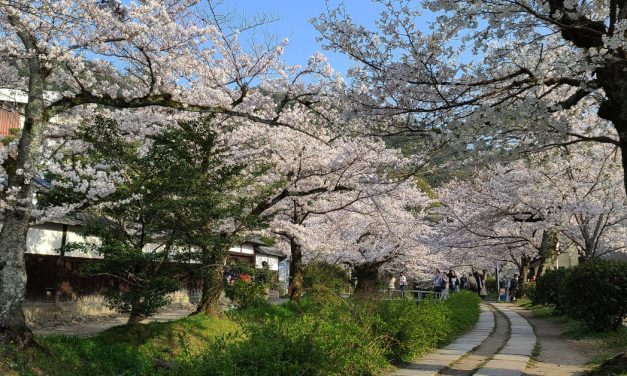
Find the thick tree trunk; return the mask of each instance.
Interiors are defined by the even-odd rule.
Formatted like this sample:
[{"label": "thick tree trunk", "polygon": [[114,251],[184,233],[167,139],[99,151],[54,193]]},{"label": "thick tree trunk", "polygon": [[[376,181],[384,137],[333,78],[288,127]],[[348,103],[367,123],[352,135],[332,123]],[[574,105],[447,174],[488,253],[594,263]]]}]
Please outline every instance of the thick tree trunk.
[{"label": "thick tree trunk", "polygon": [[202,265],[205,269],[203,276],[202,296],[195,313],[204,313],[209,316],[219,316],[223,314],[219,302],[223,289],[224,264],[225,256],[221,254],[208,257],[206,265]]},{"label": "thick tree trunk", "polygon": [[367,263],[363,264],[354,266],[354,276],[357,280],[357,285],[354,294],[357,296],[376,296],[377,294],[378,271],[379,265]]},{"label": "thick tree trunk", "polygon": [[144,318],[144,317],[140,315],[136,312],[135,311],[131,311],[127,324],[128,326],[132,326],[137,324],[141,322]]},{"label": "thick tree trunk", "polygon": [[13,208],[6,210],[4,222],[0,235],[0,337],[3,342],[14,342],[23,346],[35,343],[31,332],[26,326],[21,306],[25,298],[26,284],[26,273],[24,261],[24,254],[26,250],[26,237],[33,207],[33,189],[31,183],[31,177],[36,176],[35,169],[39,162],[39,155],[42,144],[43,134],[47,120],[44,116],[44,104],[43,99],[44,81],[47,73],[41,66],[37,58],[31,58],[29,62],[30,75],[29,86],[29,101],[26,105],[24,114],[25,119],[17,149],[17,157],[8,156],[2,163],[7,175],[8,186],[5,192],[14,192],[15,199],[8,199]]},{"label": "thick tree trunk", "polygon": [[290,297],[290,300],[300,303],[301,298],[303,290],[303,275],[302,252],[300,245],[293,239],[290,239],[290,243],[291,257],[292,258],[290,270],[291,284],[292,289]]},{"label": "thick tree trunk", "polygon": [[521,287],[528,279],[528,275],[531,258],[528,256],[522,256],[520,262],[520,266],[519,271]]},{"label": "thick tree trunk", "polygon": [[0,233],[0,336],[3,342],[11,342],[22,346],[26,345],[33,339],[32,334],[26,325],[24,315],[22,311],[22,303],[25,297],[26,289],[26,272],[24,260],[24,252],[26,245],[26,237],[29,224],[12,211],[8,211],[5,215],[4,224]]},{"label": "thick tree trunk", "polygon": [[536,274],[536,277],[542,276],[545,271],[552,269],[558,256],[557,251],[557,245],[559,237],[557,231],[553,230],[545,230],[543,233],[543,237],[540,252],[540,264]]},{"label": "thick tree trunk", "polygon": [[624,178],[624,188],[627,194],[627,77],[624,72],[627,68],[627,63],[622,59],[617,59],[594,71],[603,88],[607,98],[603,101],[599,107],[598,114],[601,118],[611,121],[617,131],[619,138],[619,145],[621,150],[621,154]]}]

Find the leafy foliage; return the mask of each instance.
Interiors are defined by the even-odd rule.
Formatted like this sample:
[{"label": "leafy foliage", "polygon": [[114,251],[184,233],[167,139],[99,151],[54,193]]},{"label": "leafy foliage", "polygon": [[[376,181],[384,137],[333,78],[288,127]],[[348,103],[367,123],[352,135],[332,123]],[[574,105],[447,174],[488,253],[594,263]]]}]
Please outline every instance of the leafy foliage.
[{"label": "leafy foliage", "polygon": [[348,273],[346,269],[340,266],[322,262],[311,262],[304,267],[303,274],[303,287],[307,289],[316,286],[325,286],[335,291],[344,289],[350,283]]},{"label": "leafy foliage", "polygon": [[560,298],[567,314],[582,321],[593,330],[601,331],[614,330],[618,329],[627,315],[627,263],[618,261],[598,260],[581,264],[571,270],[565,277]]},{"label": "leafy foliage", "polygon": [[548,271],[537,279],[533,296],[531,298],[534,304],[547,304],[554,305],[556,312],[562,312],[562,305],[560,300],[560,296],[563,282],[568,273],[568,270],[562,268]]},{"label": "leafy foliage", "polygon": [[472,327],[479,316],[479,298],[475,294],[464,292],[453,294],[448,301],[426,300],[418,304],[409,299],[388,301],[364,300],[349,300],[338,298],[330,289],[317,286],[299,304],[290,303],[280,306],[262,304],[237,312],[235,318],[243,324],[244,334],[226,337],[212,346],[210,351],[181,368],[182,375],[192,371],[202,374],[211,375],[238,375],[242,374],[275,375],[309,374],[316,375],[340,374],[345,375],[361,375],[380,374],[391,360],[408,360],[435,347],[443,344]]},{"label": "leafy foliage", "polygon": [[[260,304],[264,302],[266,298],[266,291],[274,285],[274,273],[266,267],[261,268],[257,268],[253,265],[245,263],[237,263],[229,266],[227,273],[232,273],[236,279],[232,284],[225,284],[225,292],[226,296],[233,300],[240,308],[244,308]],[[246,280],[242,279],[241,276],[245,276]]]}]

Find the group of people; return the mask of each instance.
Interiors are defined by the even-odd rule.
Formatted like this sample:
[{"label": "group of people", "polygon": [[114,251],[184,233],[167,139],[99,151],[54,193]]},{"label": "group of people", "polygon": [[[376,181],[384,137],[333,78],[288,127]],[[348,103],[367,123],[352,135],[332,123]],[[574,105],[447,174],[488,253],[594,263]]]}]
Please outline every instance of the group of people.
[{"label": "group of people", "polygon": [[487,290],[485,284],[485,275],[481,274],[477,271],[468,273],[468,276],[462,274],[460,278],[455,271],[451,270],[447,273],[436,269],[436,273],[433,279],[433,285],[434,291],[442,294],[441,296],[445,298],[451,292],[456,292],[462,289],[472,291],[478,294],[484,300],[487,296]]},{"label": "group of people", "polygon": [[[399,291],[400,289],[402,295],[404,296],[405,291],[407,287],[407,279],[403,272],[400,272],[399,277]],[[396,282],[396,278],[393,274],[388,283],[388,287],[390,295],[392,291],[395,290]]]}]

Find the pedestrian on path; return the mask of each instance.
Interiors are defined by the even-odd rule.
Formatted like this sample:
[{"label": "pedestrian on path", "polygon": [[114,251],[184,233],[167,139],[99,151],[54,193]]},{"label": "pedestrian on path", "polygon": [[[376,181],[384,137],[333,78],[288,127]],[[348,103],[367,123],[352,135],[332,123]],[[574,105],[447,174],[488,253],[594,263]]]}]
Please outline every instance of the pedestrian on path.
[{"label": "pedestrian on path", "polygon": [[433,287],[435,292],[440,293],[442,292],[443,286],[443,276],[439,269],[436,269],[436,273],[433,279]]},{"label": "pedestrian on path", "polygon": [[396,279],[394,275],[392,275],[389,281],[388,286],[388,292],[389,298],[391,298],[393,294],[394,288],[395,290]]},{"label": "pedestrian on path", "polygon": [[405,288],[407,284],[407,280],[406,277],[403,272],[400,272],[399,283],[399,288],[401,291],[401,296],[404,297],[405,295]]},{"label": "pedestrian on path", "polygon": [[448,274],[449,280],[449,290],[451,293],[456,292],[459,290],[459,279],[458,279],[455,271],[451,270],[449,270],[449,276]]},{"label": "pedestrian on path", "polygon": [[468,275],[468,289],[471,291],[475,293],[478,293],[478,288],[477,281],[475,277],[472,272],[469,272]]},{"label": "pedestrian on path", "polygon": [[487,297],[487,289],[485,283],[485,274],[479,276],[480,281],[479,288],[480,286],[479,294],[482,300],[485,300]]},{"label": "pedestrian on path", "polygon": [[514,302],[516,301],[516,297],[519,285],[518,276],[518,274],[514,274],[513,278],[510,280],[509,293],[510,301]]},{"label": "pedestrian on path", "polygon": [[443,299],[447,299],[449,295],[450,283],[450,279],[449,279],[447,274],[446,273],[442,273],[442,289],[440,298]]}]

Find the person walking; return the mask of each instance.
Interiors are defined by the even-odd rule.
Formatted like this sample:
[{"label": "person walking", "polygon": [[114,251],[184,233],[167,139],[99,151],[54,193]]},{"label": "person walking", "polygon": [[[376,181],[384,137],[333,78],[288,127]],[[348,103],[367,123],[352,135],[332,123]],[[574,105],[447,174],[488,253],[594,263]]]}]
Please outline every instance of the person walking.
[{"label": "person walking", "polygon": [[401,291],[401,296],[404,297],[405,295],[405,288],[407,284],[407,280],[406,277],[403,272],[400,272],[399,283],[399,288]]},{"label": "person walking", "polygon": [[479,295],[483,301],[484,300],[487,298],[487,289],[485,283],[485,274],[481,275],[477,274],[479,277]]},{"label": "person walking", "polygon": [[460,279],[460,289],[468,289],[468,280],[467,278],[463,273]]},{"label": "person walking", "polygon": [[468,289],[472,292],[477,293],[478,291],[477,281],[475,277],[472,272],[469,272],[468,277],[467,286],[468,284]]},{"label": "person walking", "polygon": [[436,273],[433,279],[433,287],[435,292],[440,293],[442,292],[443,284],[443,276],[439,269],[436,269]]},{"label": "person walking", "polygon": [[510,301],[514,302],[516,301],[516,297],[519,286],[518,274],[514,274],[513,278],[510,280],[509,291],[509,295]]},{"label": "person walking", "polygon": [[449,276],[448,274],[449,280],[449,291],[452,293],[457,292],[459,289],[459,279],[458,279],[455,271],[451,270],[449,270]]},{"label": "person walking", "polygon": [[393,291],[395,290],[396,279],[394,275],[393,274],[390,278],[388,285],[388,295],[390,299],[393,295]]},{"label": "person walking", "polygon": [[442,273],[442,288],[440,298],[443,299],[447,299],[449,295],[450,284],[450,280],[447,274],[446,273]]}]

